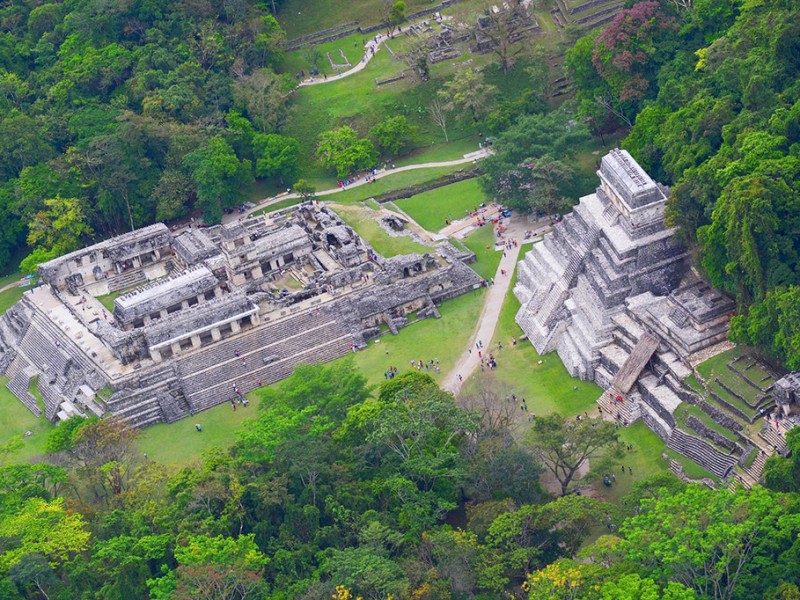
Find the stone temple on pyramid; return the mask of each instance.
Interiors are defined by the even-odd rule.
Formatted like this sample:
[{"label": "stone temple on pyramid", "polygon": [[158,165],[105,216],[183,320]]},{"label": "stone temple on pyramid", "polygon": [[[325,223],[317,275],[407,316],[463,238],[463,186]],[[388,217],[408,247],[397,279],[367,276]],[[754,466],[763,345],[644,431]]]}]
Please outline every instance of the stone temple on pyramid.
[{"label": "stone temple on pyramid", "polygon": [[[625,150],[613,150],[603,157],[597,174],[601,184],[594,193],[581,198],[578,205],[523,257],[518,266],[518,279],[514,292],[522,304],[515,319],[540,354],[556,351],[571,375],[598,383],[605,391],[597,401],[606,416],[628,424],[641,419],[667,442],[668,447],[691,458],[719,477],[731,476],[735,464],[754,448],[735,419],[708,404],[683,383],[698,363],[726,347],[729,319],[735,308],[733,301],[704,282],[694,269],[674,229],[665,225],[664,210],[670,190],[655,182]],[[700,407],[712,419],[732,430],[731,439],[718,439],[698,425],[704,435],[689,432],[675,419],[675,411],[685,401]],[[757,419],[760,409],[775,405],[767,388],[752,412]]]}]

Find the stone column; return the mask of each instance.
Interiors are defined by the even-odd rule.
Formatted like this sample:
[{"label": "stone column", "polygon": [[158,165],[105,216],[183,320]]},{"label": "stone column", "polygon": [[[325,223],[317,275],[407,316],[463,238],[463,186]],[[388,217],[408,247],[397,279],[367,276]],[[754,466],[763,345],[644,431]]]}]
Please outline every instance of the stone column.
[{"label": "stone column", "polygon": [[197,297],[198,303],[201,303],[205,301],[205,299],[204,295],[198,295]]},{"label": "stone column", "polygon": [[232,333],[234,334],[238,334],[241,330],[241,326],[238,320],[237,320],[230,322]]},{"label": "stone column", "polygon": [[219,298],[223,296],[223,292],[221,288],[217,287],[214,290],[214,294],[216,298]]},{"label": "stone column", "polygon": [[252,269],[251,273],[253,277],[253,278],[257,279],[262,277],[264,275],[260,266],[255,267],[257,268]]},{"label": "stone column", "polygon": [[199,348],[202,346],[202,342],[199,335],[194,335],[190,337],[193,348]]},{"label": "stone column", "polygon": [[181,308],[183,309],[187,309],[189,308],[189,304],[188,300],[183,300],[181,303]]},{"label": "stone column", "polygon": [[255,326],[258,325],[260,321],[258,313],[253,313],[250,317],[249,316],[251,325]]},{"label": "stone column", "polygon": [[214,341],[218,341],[222,339],[222,336],[220,330],[216,327],[211,330],[211,334],[212,338]]},{"label": "stone column", "polygon": [[160,316],[162,319],[166,319],[168,317],[168,313],[166,309],[161,309],[160,312]]},{"label": "stone column", "polygon": [[181,351],[180,343],[176,342],[171,343],[171,348],[174,355],[176,355],[180,354],[182,350]]},{"label": "stone column", "polygon": [[162,358],[160,351],[155,349],[150,349],[150,353],[151,359],[155,362],[161,362]]}]

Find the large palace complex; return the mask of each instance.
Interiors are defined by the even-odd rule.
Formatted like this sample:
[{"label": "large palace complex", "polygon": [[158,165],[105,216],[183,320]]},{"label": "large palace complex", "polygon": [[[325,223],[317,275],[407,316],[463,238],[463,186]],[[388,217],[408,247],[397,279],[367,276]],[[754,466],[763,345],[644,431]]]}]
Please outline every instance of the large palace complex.
[{"label": "large palace complex", "polygon": [[[174,236],[164,224],[152,225],[63,256],[39,266],[40,285],[30,291],[0,319],[0,369],[9,379],[7,387],[33,412],[53,420],[77,414],[114,414],[138,426],[167,422],[230,400],[237,391],[245,392],[289,376],[297,364],[328,361],[359,348],[385,329],[395,333],[412,319],[438,316],[437,304],[481,285],[481,278],[465,264],[475,258],[445,242],[438,245],[436,254],[409,254],[386,259],[378,254],[335,214],[324,207],[303,206],[220,226],[188,229]],[[107,311],[98,298],[116,293],[113,311]],[[30,391],[38,390],[43,406]]]}]

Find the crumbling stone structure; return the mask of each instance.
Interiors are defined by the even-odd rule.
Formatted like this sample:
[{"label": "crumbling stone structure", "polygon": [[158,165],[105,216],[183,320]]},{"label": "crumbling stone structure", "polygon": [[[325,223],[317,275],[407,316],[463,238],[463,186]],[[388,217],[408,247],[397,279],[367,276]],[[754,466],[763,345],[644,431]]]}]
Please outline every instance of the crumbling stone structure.
[{"label": "crumbling stone structure", "polygon": [[[21,301],[0,318],[0,371],[9,377],[8,388],[33,412],[54,420],[78,414],[112,414],[129,419],[136,427],[175,419],[230,400],[237,391],[244,392],[289,376],[296,364],[328,361],[364,346],[385,323],[394,334],[414,318],[438,317],[437,304],[481,285],[480,277],[465,265],[475,258],[444,243],[432,254],[383,258],[328,208],[301,206],[224,225],[173,233],[162,224],[149,226],[53,260],[40,266],[41,286],[25,293]],[[97,298],[117,292],[113,310],[108,311]],[[34,381],[41,401],[28,392]]]}]

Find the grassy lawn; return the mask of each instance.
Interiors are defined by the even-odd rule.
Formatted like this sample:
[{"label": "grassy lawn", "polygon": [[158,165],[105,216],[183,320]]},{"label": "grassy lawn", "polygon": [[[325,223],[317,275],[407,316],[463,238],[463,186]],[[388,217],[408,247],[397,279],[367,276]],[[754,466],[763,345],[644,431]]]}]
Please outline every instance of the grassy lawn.
[{"label": "grassy lawn", "polygon": [[380,343],[370,342],[368,349],[356,353],[353,357],[356,365],[370,383],[379,383],[384,380],[383,374],[390,366],[394,366],[401,372],[410,369],[410,360],[439,360],[441,373],[428,372],[434,379],[441,380],[454,365],[468,343],[482,305],[485,289],[481,288],[445,302],[439,308],[441,319],[427,319],[414,323],[403,329],[396,336],[388,333],[379,338]]},{"label": "grassy lawn", "polygon": [[21,279],[23,276],[22,272],[16,271],[0,278],[0,288],[1,288],[9,284],[14,283]]},{"label": "grassy lawn", "polygon": [[495,276],[497,269],[502,258],[502,251],[495,250],[493,228],[490,224],[478,228],[463,240],[464,245],[476,254],[477,261],[470,265],[483,279],[487,280]]},{"label": "grassy lawn", "polygon": [[[139,439],[139,447],[151,459],[170,466],[184,466],[192,463],[199,458],[204,451],[213,448],[228,448],[235,440],[236,434],[245,419],[255,417],[255,408],[253,404],[248,407],[239,406],[235,412],[227,402],[213,408],[170,424],[156,424],[143,430]],[[201,424],[203,431],[198,433],[195,428],[195,423]]]},{"label": "grassy lawn", "polygon": [[[605,487],[600,479],[594,486],[608,501],[616,502],[632,491],[633,484],[637,481],[668,470],[668,462],[662,459],[661,455],[666,449],[666,443],[644,423],[639,421],[630,426],[619,430],[619,438],[626,445],[633,442],[633,450],[624,450],[618,466],[612,470],[617,479],[610,488]],[[632,474],[628,471],[628,467],[632,468]],[[622,474],[622,467],[626,469]]]},{"label": "grassy lawn", "polygon": [[434,143],[426,147],[419,147],[411,152],[407,155],[395,161],[396,166],[403,166],[411,164],[430,162],[441,162],[454,160],[462,158],[467,154],[479,150],[477,136],[470,135],[457,140],[452,140],[448,142]]},{"label": "grassy lawn", "polygon": [[95,297],[109,312],[113,312],[114,308],[114,303],[115,299],[125,292],[125,290],[121,290],[105,295]]},{"label": "grassy lawn", "polygon": [[[316,66],[320,74],[334,75],[338,72],[331,67],[331,63],[328,58],[328,52],[334,64],[343,65],[348,61],[351,66],[343,66],[342,73],[359,64],[364,53],[364,43],[369,37],[357,34],[329,42],[316,45],[319,54]],[[285,54],[283,62],[280,67],[280,71],[294,75],[298,74],[304,70],[306,77],[310,76],[313,69],[310,56],[310,47],[305,47]],[[347,60],[341,58],[343,53]]]},{"label": "grassy lawn", "polygon": [[253,212],[251,216],[256,216],[272,212],[298,204],[301,202],[301,199],[297,198],[295,199],[288,199],[281,201],[275,203]]},{"label": "grassy lawn", "polygon": [[425,229],[435,233],[445,226],[445,218],[455,219],[462,218],[466,212],[471,211],[487,199],[486,195],[480,187],[477,177],[445,186],[419,194],[407,199],[396,201],[397,205]]},{"label": "grassy lawn", "polygon": [[[45,417],[36,417],[5,387],[9,379],[4,376],[0,376],[0,443],[6,443],[12,436],[21,436],[23,441],[22,449],[10,457],[10,462],[19,463],[31,461],[43,454],[47,436],[49,432],[53,427]],[[23,436],[26,431],[31,431],[32,435],[27,437]]]},{"label": "grassy lawn", "polygon": [[17,287],[12,287],[5,291],[0,293],[0,316],[4,313],[16,303],[20,300],[25,290],[31,288],[27,287],[23,288]]},{"label": "grassy lawn", "polygon": [[[574,378],[569,375],[558,356],[554,353],[540,357],[529,341],[519,341],[515,347],[511,345],[510,338],[514,335],[518,340],[524,333],[513,319],[521,304],[510,289],[501,311],[494,337],[489,347],[493,349],[498,362],[498,367],[495,371],[494,378],[501,387],[515,393],[520,398],[525,398],[531,412],[540,415],[559,413],[569,416],[581,414],[585,411],[596,412],[595,401],[603,391],[594,384]],[[496,351],[498,341],[503,342],[503,350]],[[464,387],[468,390],[472,382]]]},{"label": "grassy lawn", "polygon": [[[350,0],[344,5],[340,0],[315,0],[313,4],[303,0],[287,0],[281,6],[277,14],[277,18],[282,27],[286,32],[287,38],[291,39],[356,20],[363,26],[368,26],[380,23],[384,20],[384,6],[381,2],[374,0]],[[424,0],[406,0],[408,14],[430,5]]]},{"label": "grassy lawn", "polygon": [[367,207],[330,205],[341,217],[346,222],[379,253],[388,258],[401,254],[405,254],[414,252],[422,254],[433,251],[430,247],[419,244],[407,236],[392,237],[375,220],[379,212]]}]

